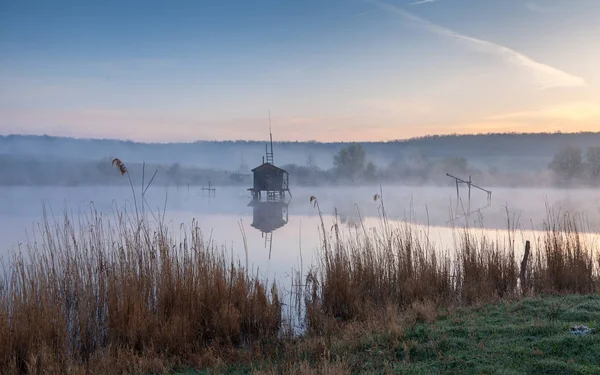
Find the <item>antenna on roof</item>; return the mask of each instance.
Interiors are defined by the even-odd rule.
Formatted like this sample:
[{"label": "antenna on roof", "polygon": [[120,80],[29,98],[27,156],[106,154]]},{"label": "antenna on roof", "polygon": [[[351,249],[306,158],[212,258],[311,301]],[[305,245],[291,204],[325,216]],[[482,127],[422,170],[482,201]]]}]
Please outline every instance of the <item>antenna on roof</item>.
[{"label": "antenna on roof", "polygon": [[267,162],[273,164],[273,142],[271,126],[271,112],[269,109],[269,124],[270,144],[270,153],[268,149],[267,148],[266,156]]},{"label": "antenna on roof", "polygon": [[270,137],[271,153],[273,153],[273,139],[272,134],[271,117],[271,113],[269,110],[269,129]]}]

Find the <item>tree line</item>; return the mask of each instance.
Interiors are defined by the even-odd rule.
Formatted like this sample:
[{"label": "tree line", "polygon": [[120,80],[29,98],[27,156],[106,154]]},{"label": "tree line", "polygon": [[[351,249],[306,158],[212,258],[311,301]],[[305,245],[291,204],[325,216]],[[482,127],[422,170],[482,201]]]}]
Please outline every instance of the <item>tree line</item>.
[{"label": "tree line", "polygon": [[[600,182],[600,146],[590,146],[584,149],[577,146],[562,147],[549,162],[545,162],[550,172],[544,174],[543,169],[517,171],[479,163],[476,168],[458,149],[457,156],[433,157],[418,149],[399,155],[390,155],[389,160],[384,166],[381,159],[377,163],[369,158],[368,151],[359,143],[351,143],[339,148],[335,154],[329,155],[331,168],[321,168],[314,155],[309,153],[304,164],[288,164],[280,166],[289,172],[292,185],[353,184],[378,183],[427,184],[448,184],[447,172],[466,179],[471,174],[480,184],[522,186],[583,183],[596,184]],[[0,185],[68,186],[87,185],[115,185],[128,183],[112,169],[110,158],[95,161],[79,160],[66,160],[30,158],[5,155],[0,155]],[[155,184],[180,185],[205,185],[210,180],[213,185],[250,185],[252,172],[243,170],[230,171],[202,168],[180,164],[146,164],[146,173],[152,173],[158,168]],[[127,163],[131,170],[141,172],[142,163]]]},{"label": "tree line", "polygon": [[478,175],[482,172],[470,166],[467,159],[463,157],[430,158],[422,152],[417,152],[401,157],[395,157],[387,166],[379,166],[369,159],[363,146],[358,143],[352,143],[339,149],[337,153],[333,155],[333,167],[329,169],[320,169],[315,162],[313,156],[309,154],[305,165],[291,164],[283,165],[282,168],[288,171],[294,182],[301,185],[314,185],[328,183],[372,183],[389,182],[422,183],[442,180],[446,178],[446,173],[466,174]]},{"label": "tree line", "polygon": [[600,178],[600,146],[592,146],[587,148],[585,152],[581,147],[571,145],[563,148],[554,156],[548,167],[555,175],[559,183],[571,183],[577,180],[581,180],[597,184]]},{"label": "tree line", "polygon": [[[0,186],[84,186],[107,185],[127,185],[128,181],[121,176],[112,165],[112,158],[107,158],[96,161],[58,160],[46,160],[0,155]],[[173,186],[189,184],[199,186],[206,185],[210,180],[213,185],[233,185],[238,183],[231,173],[224,171],[199,168],[182,165],[177,163],[168,165],[163,165],[151,163],[146,164],[125,162],[128,168],[136,178],[142,179],[142,170],[145,169],[146,179],[150,178],[155,170],[159,170],[153,183],[157,185],[168,185]]]}]

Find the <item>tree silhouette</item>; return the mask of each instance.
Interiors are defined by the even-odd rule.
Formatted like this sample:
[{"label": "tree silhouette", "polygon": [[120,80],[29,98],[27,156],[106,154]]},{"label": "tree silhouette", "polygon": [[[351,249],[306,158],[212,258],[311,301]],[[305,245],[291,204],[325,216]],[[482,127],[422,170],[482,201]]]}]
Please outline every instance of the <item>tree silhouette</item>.
[{"label": "tree silhouette", "polygon": [[356,143],[353,143],[343,148],[335,155],[333,160],[338,176],[349,178],[353,180],[357,173],[361,172],[364,168],[365,162],[365,153],[361,145]]},{"label": "tree silhouette", "polygon": [[566,146],[555,155],[549,167],[563,182],[569,182],[583,171],[584,167],[582,159],[582,152],[581,148],[573,146]]},{"label": "tree silhouette", "polygon": [[600,176],[600,147],[595,146],[587,148],[586,157],[586,166],[588,170],[590,176],[593,181],[597,182]]}]

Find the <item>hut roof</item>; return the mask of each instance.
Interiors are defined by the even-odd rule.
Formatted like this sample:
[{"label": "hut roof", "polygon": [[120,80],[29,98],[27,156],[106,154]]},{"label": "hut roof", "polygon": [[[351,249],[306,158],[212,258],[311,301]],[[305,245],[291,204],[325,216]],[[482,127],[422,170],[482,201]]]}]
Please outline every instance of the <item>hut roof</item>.
[{"label": "hut roof", "polygon": [[253,169],[252,168],[252,172],[269,169],[281,171],[286,173],[288,172],[283,169],[278,167],[270,163],[264,163],[259,166]]}]

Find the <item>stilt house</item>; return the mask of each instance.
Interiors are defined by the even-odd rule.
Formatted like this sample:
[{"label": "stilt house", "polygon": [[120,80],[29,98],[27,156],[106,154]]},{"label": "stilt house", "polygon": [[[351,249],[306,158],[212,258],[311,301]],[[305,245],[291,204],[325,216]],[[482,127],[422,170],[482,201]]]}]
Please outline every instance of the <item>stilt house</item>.
[{"label": "stilt house", "polygon": [[289,193],[289,173],[285,170],[274,165],[273,154],[273,148],[272,133],[270,136],[270,143],[266,147],[266,162],[263,156],[263,163],[252,170],[253,176],[253,187],[248,189],[251,193],[254,200],[261,200],[264,195],[267,201],[277,201],[285,198],[286,192]]}]

